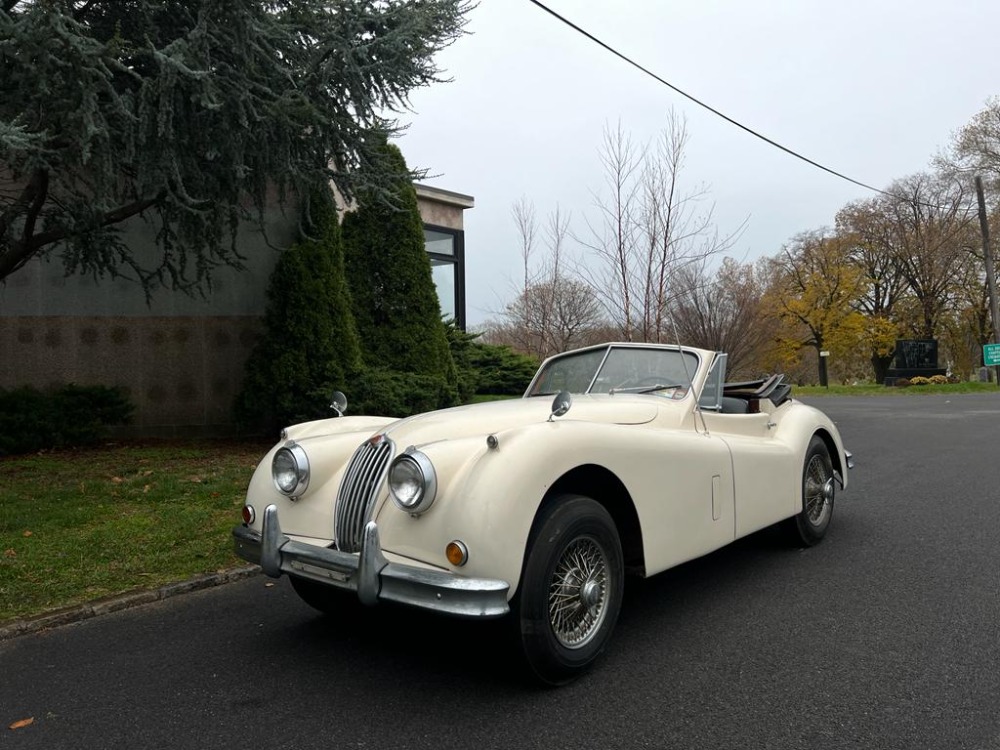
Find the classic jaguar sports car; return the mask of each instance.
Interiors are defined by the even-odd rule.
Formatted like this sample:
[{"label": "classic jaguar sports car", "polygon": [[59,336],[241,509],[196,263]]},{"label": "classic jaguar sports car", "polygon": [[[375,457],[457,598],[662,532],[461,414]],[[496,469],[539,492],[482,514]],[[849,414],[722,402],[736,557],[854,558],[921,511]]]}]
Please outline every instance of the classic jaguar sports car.
[{"label": "classic jaguar sports car", "polygon": [[233,529],[236,552],[274,578],[286,574],[303,601],[324,612],[335,612],[355,597],[369,606],[385,600],[466,618],[510,617],[528,664],[538,677],[552,685],[568,681],[590,666],[608,644],[621,606],[624,574],[650,576],[721,547],[752,532],[778,523],[797,544],[809,546],[824,538],[831,522],[836,486],[845,487],[853,461],[832,421],[819,411],[790,398],[790,387],[779,374],[756,382],[725,383],[726,354],[685,347],[615,343],[572,351],[545,360],[522,398],[446,409],[403,419],[344,415],[343,394],[334,394],[337,417],[290,426],[253,473],[241,524]]}]

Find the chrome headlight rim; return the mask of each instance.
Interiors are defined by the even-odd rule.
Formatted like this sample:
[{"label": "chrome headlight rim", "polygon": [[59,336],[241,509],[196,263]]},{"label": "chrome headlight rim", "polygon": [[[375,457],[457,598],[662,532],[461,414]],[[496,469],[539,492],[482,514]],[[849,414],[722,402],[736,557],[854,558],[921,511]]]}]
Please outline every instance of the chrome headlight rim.
[{"label": "chrome headlight rim", "polygon": [[[280,493],[293,499],[302,495],[308,487],[310,476],[310,469],[308,457],[304,449],[293,441],[289,441],[275,452],[272,462],[272,480],[275,487]],[[278,468],[278,461],[291,461],[291,472],[286,468]]]},{"label": "chrome headlight rim", "polygon": [[[429,456],[411,446],[393,460],[388,470],[388,483],[391,497],[398,508],[412,515],[418,515],[426,512],[432,505],[436,497],[437,487],[436,473]],[[419,477],[419,485],[414,492],[408,490],[405,481],[400,481],[399,473],[407,470],[411,476]]]}]

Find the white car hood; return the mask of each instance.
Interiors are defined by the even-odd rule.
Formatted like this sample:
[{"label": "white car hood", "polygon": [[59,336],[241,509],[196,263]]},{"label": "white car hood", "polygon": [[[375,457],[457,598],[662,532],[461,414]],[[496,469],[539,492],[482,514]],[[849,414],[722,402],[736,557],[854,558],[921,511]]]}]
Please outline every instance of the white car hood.
[{"label": "white car hood", "polygon": [[[399,445],[422,445],[434,441],[495,433],[518,427],[547,421],[551,412],[552,397],[535,397],[528,399],[514,399],[470,405],[426,413],[398,421],[387,426],[383,431]],[[555,419],[561,423],[582,422],[613,424],[642,424],[653,420],[658,411],[656,397],[576,395],[569,413]]]}]

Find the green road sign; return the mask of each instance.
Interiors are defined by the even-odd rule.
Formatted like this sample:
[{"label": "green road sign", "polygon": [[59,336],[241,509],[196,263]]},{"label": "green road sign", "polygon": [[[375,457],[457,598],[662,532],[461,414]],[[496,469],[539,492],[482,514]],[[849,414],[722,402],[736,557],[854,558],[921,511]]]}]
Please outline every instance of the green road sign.
[{"label": "green road sign", "polygon": [[991,366],[1000,365],[1000,344],[987,344],[983,346],[983,361],[985,366]]}]

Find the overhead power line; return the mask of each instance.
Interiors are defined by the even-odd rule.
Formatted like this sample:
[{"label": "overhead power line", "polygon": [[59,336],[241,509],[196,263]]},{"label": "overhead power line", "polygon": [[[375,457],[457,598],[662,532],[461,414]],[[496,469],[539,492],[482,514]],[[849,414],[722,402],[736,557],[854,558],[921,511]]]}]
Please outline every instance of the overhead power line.
[{"label": "overhead power line", "polygon": [[[783,145],[734,119],[676,86],[619,51],[537,0],[528,0],[530,2],[617,57],[701,107],[762,141],[812,166],[839,178],[871,191],[899,200],[900,196],[885,191],[850,177],[805,156]],[[939,206],[932,206],[936,208],[943,208]]]}]

